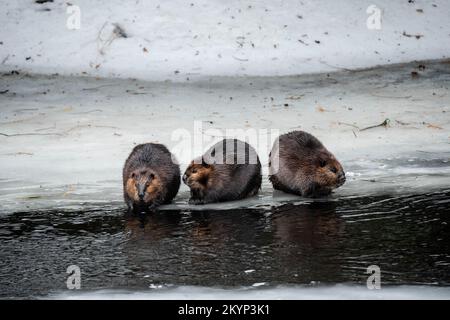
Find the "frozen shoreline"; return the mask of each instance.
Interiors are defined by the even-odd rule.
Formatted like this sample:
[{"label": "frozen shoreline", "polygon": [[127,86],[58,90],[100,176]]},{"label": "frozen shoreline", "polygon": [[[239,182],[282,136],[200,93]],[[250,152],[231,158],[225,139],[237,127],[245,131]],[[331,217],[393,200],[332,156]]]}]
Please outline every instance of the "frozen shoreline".
[{"label": "frozen shoreline", "polygon": [[[133,80],[106,79],[32,75],[3,75],[0,79],[1,103],[0,134],[1,151],[0,156],[0,212],[7,212],[48,208],[122,205],[121,172],[123,163],[134,144],[158,140],[173,149],[177,142],[172,140],[174,130],[184,128],[188,133],[193,131],[195,121],[200,121],[204,129],[256,129],[258,133],[266,129],[276,129],[281,133],[295,129],[301,129],[316,135],[342,162],[349,178],[347,183],[334,194],[333,198],[384,193],[426,192],[450,186],[449,146],[450,104],[450,63],[446,61],[424,62],[425,69],[415,62],[409,64],[388,66],[355,72],[347,71],[335,73],[285,77],[211,77],[188,83],[152,82]],[[270,205],[286,199],[285,195],[273,194],[271,187],[264,176],[263,190],[258,198],[236,203],[217,205],[216,208],[230,208],[238,206]],[[167,208],[187,208],[188,189],[183,185],[173,205]],[[389,128],[379,127],[364,131],[356,129],[380,124],[386,119],[390,119]],[[267,164],[267,153],[258,149],[263,165]],[[185,169],[187,163],[181,163],[181,171]],[[302,198],[286,197],[301,202]]]},{"label": "frozen shoreline", "polygon": [[351,299],[360,300],[376,300],[380,299],[397,300],[446,300],[450,299],[450,287],[418,286],[389,286],[383,287],[379,290],[370,290],[363,286],[349,285],[336,285],[334,286],[304,287],[300,286],[282,286],[274,288],[257,288],[225,289],[187,286],[183,287],[153,289],[137,291],[125,290],[103,290],[79,292],[71,291],[62,292],[50,295],[43,299],[63,299],[76,300],[80,299],[95,300],[111,299],[156,300],[225,300],[229,299],[238,300],[343,300]]}]

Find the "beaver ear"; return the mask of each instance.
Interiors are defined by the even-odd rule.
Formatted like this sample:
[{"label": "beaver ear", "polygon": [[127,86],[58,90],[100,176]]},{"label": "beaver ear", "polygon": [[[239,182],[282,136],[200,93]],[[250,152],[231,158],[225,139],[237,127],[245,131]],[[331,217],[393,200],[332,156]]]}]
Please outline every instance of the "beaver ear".
[{"label": "beaver ear", "polygon": [[327,164],[326,160],[320,159],[319,160],[319,166],[321,167],[325,167]]},{"label": "beaver ear", "polygon": [[211,167],[210,166],[208,163],[207,164],[203,158],[202,159],[202,167],[207,168]]}]

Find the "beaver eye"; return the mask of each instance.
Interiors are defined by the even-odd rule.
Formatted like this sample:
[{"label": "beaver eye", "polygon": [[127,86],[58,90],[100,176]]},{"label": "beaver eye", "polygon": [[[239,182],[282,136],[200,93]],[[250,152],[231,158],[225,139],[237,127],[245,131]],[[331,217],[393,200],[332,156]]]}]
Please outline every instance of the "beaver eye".
[{"label": "beaver eye", "polygon": [[135,172],[134,174],[133,172],[131,175],[131,179],[132,177],[134,179],[136,176]]},{"label": "beaver eye", "polygon": [[337,173],[337,169],[334,167],[332,167],[331,166],[330,171],[336,174]]},{"label": "beaver eye", "polygon": [[197,169],[192,169],[192,173],[197,173]]},{"label": "beaver eye", "polygon": [[154,179],[155,177],[153,173],[152,174],[151,173],[149,177],[151,178],[149,179]]}]

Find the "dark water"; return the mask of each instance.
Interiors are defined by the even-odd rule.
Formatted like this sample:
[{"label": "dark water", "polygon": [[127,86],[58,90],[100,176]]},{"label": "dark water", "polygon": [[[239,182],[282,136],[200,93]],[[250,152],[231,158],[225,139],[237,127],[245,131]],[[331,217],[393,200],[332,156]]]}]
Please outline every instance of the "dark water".
[{"label": "dark water", "polygon": [[274,208],[221,211],[165,211],[142,217],[127,216],[122,209],[76,212],[46,211],[17,213],[0,218],[0,297],[22,297],[39,296],[66,289],[67,266],[75,264],[82,269],[82,289],[147,289],[151,284],[180,285],[195,285],[221,287],[247,286],[265,281],[268,285],[324,283],[362,284],[367,280],[366,267],[377,264],[382,270],[382,284],[415,284],[450,285],[450,189],[439,192],[420,195],[359,197],[297,205],[288,204]]}]

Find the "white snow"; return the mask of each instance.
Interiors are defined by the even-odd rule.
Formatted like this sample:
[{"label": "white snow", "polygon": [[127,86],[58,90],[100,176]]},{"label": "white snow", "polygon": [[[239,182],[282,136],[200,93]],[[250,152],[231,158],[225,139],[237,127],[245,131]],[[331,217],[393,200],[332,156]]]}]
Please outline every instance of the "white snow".
[{"label": "white snow", "polygon": [[[178,0],[165,1],[77,0],[72,1],[56,0],[51,3],[37,4],[30,0],[4,1],[0,13],[0,71],[20,70],[34,73],[132,78],[159,81],[163,80],[184,81],[205,76],[270,76],[291,75],[359,68],[424,59],[440,59],[450,57],[450,2],[446,0],[416,0],[412,2],[384,0],[371,1],[349,0],[334,1],[328,0],[282,0],[241,1],[199,0],[186,1]],[[374,17],[373,5],[380,10],[380,29],[368,29],[367,20]],[[74,16],[73,5],[80,9],[80,29],[70,30]],[[120,25],[128,37],[116,37],[113,31],[116,24]]]},{"label": "white snow", "polygon": [[[255,146],[264,166],[263,188],[259,196],[243,201],[201,206],[188,206],[187,201],[189,195],[188,188],[183,184],[173,204],[162,208],[219,209],[276,205],[285,201],[304,202],[309,200],[273,191],[267,177],[267,159],[271,145],[259,142],[268,141],[272,128],[279,134],[298,128],[316,135],[340,161],[349,174],[347,182],[335,192],[332,198],[366,196],[376,193],[393,194],[415,192],[429,192],[450,186],[449,145],[450,108],[449,99],[450,63],[439,62],[427,63],[424,71],[417,70],[417,63],[379,68],[365,71],[285,77],[233,78],[216,77],[192,83],[176,83],[50,76],[4,76],[0,78],[0,88],[9,92],[0,95],[0,146],[0,212],[7,212],[43,208],[84,208],[94,207],[115,208],[123,206],[121,172],[124,161],[135,144],[152,141],[164,143],[176,154],[184,171],[188,162],[202,152],[190,147],[180,153],[174,134],[181,129],[188,136],[193,136],[196,120],[204,126],[201,138],[207,140],[212,128],[225,136],[226,129],[252,129],[263,135]],[[358,130],[381,123],[390,118],[389,127],[378,127],[363,131]],[[419,77],[410,77],[413,69],[420,73]]]},{"label": "white snow", "polygon": [[[4,2],[0,11],[0,71],[6,72],[0,78],[0,208],[2,212],[42,208],[86,208],[91,205],[109,207],[122,206],[121,171],[124,160],[135,144],[152,141],[163,142],[175,152],[184,171],[187,162],[202,152],[202,148],[179,148],[177,134],[193,136],[201,124],[200,137],[207,144],[228,135],[226,129],[256,130],[260,144],[256,147],[267,174],[267,156],[276,134],[302,128],[317,136],[342,161],[349,180],[333,197],[348,197],[379,192],[395,193],[428,191],[450,185],[449,150],[449,61],[413,63],[353,72],[343,70],[419,60],[448,58],[450,53],[450,1],[412,1],[289,1],[269,0],[245,2],[241,1],[141,1],[97,0],[55,1],[43,4],[21,0]],[[273,205],[286,200],[303,201],[307,200],[274,192],[265,177],[261,195],[245,201],[197,207],[223,209],[245,206]],[[174,204],[165,208],[187,208],[188,189],[183,185]],[[367,28],[367,19],[373,16],[373,6],[381,10],[380,30]],[[80,29],[72,30],[67,27],[73,20],[75,7],[80,9]],[[359,129],[382,123],[386,119],[390,119],[389,128],[379,127],[365,131]],[[12,70],[18,70],[20,75],[9,75]]]},{"label": "white snow", "polygon": [[386,286],[379,289],[370,290],[363,286],[349,285],[337,285],[333,286],[317,286],[313,287],[293,286],[281,286],[273,288],[249,288],[227,289],[188,286],[159,288],[145,291],[109,290],[85,291],[68,291],[53,293],[43,299],[82,299],[93,300],[111,299],[156,300],[261,300],[347,300],[351,299],[360,300],[381,300],[385,299],[394,300],[446,300],[450,299],[450,287],[418,286]]},{"label": "white snow", "polygon": [[[274,135],[300,128],[317,136],[341,162],[347,172],[347,182],[331,196],[331,200],[384,193],[394,194],[426,192],[450,187],[450,62],[450,37],[450,0],[389,1],[329,0],[262,0],[258,1],[182,0],[161,1],[81,0],[55,0],[51,3],[37,4],[30,0],[4,1],[0,12],[0,214],[36,209],[123,208],[121,172],[124,161],[134,145],[150,141],[164,143],[175,153],[184,171],[188,162],[216,140],[227,136],[227,129],[253,129],[259,134],[256,148],[264,166],[263,186],[259,196],[247,200],[202,206],[188,206],[189,189],[183,184],[174,203],[160,209],[227,209],[239,207],[271,207],[284,202],[303,203],[311,200],[275,192],[267,180],[267,158]],[[272,287],[262,281],[248,288],[175,287],[151,284],[148,291],[107,290],[53,293],[47,299],[450,299],[450,288],[429,286],[387,286],[379,290],[369,290],[362,286],[343,285],[310,287],[292,286]],[[199,124],[204,146],[180,149],[177,133],[193,137]],[[375,9],[380,9],[380,29],[369,29],[366,23]],[[70,30],[67,26],[77,8],[81,11],[80,29]],[[364,128],[378,125],[390,119],[388,127]],[[367,70],[354,70],[385,65]]]}]

